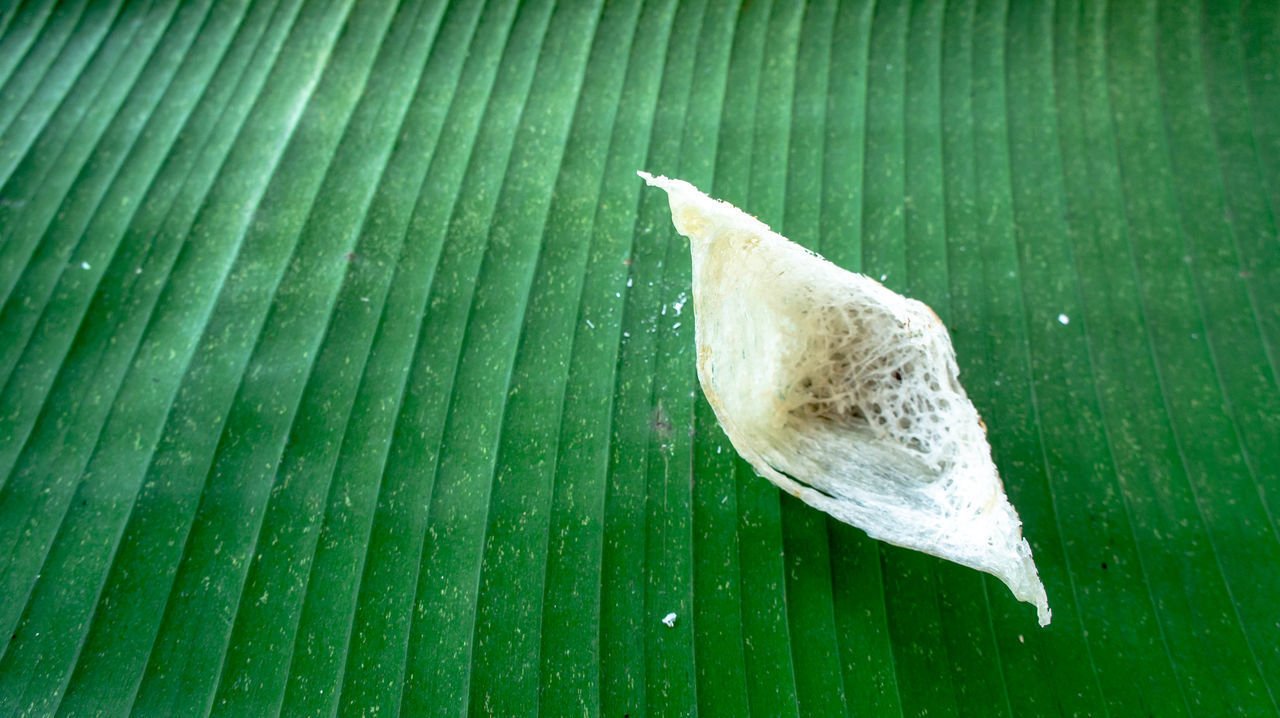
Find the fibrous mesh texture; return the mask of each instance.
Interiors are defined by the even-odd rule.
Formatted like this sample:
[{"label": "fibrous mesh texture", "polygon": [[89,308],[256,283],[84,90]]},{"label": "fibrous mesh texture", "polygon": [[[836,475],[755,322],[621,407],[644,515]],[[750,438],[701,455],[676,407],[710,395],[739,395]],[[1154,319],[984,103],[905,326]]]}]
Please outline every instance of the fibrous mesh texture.
[{"label": "fibrous mesh texture", "polygon": [[835,422],[853,428],[865,427],[874,434],[919,454],[928,465],[945,470],[947,460],[958,452],[947,419],[960,388],[953,369],[904,341],[903,332],[894,331],[898,323],[881,309],[864,304],[827,305],[807,311],[796,330],[804,343],[794,370],[801,378],[788,397],[785,408],[802,422]]},{"label": "fibrous mesh texture", "polygon": [[685,182],[641,175],[669,193],[675,227],[691,240],[699,378],[707,398],[735,448],[762,475],[794,495],[881,540],[930,553],[997,575],[1022,599],[1037,605],[1042,626],[1050,620],[1047,600],[1015,511],[1008,501],[991,458],[980,418],[960,385],[954,354],[946,329],[928,306],[894,293],[868,277],[843,270],[792,243],[730,205],[710,199]]}]

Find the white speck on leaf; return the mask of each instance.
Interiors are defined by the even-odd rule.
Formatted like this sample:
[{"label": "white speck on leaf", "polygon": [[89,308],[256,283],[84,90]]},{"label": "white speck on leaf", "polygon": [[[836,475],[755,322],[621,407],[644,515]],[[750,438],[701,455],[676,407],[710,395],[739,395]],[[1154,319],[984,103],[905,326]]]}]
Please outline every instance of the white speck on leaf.
[{"label": "white speck on leaf", "polygon": [[674,628],[677,618],[677,613],[671,612],[666,615],[662,620],[663,624],[670,628]]},{"label": "white speck on leaf", "polygon": [[1070,321],[1069,317],[1065,314],[1059,314],[1057,318],[1059,323],[1063,325],[1068,325]]},{"label": "white speck on leaf", "polygon": [[91,265],[86,261],[82,261],[80,265],[82,269],[87,270],[91,269]]}]

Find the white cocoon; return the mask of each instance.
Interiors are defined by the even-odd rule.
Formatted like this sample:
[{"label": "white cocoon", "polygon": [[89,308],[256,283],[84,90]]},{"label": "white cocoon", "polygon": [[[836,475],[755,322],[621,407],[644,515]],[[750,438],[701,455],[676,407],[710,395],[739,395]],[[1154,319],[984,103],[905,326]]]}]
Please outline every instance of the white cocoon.
[{"label": "white cocoon", "polygon": [[867,532],[871,537],[938,556],[1000,577],[1018,599],[1036,605],[1040,624],[1047,625],[1052,613],[1017,514],[1003,490],[978,413],[960,385],[954,352],[945,326],[925,304],[896,294],[868,277],[842,269],[782,237],[732,205],[710,198],[685,181],[639,173],[649,184],[667,191],[675,228],[691,242],[698,375],[703,391],[735,449],[764,477],[805,502]]}]

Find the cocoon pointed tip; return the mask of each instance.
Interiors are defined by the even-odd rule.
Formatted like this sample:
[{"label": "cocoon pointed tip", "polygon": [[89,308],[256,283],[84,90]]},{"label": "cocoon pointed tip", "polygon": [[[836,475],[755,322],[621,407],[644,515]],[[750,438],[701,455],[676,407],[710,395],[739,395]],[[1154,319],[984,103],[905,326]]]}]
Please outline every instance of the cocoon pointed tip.
[{"label": "cocoon pointed tip", "polygon": [[651,186],[658,187],[667,193],[674,223],[678,232],[692,240],[702,239],[712,229],[719,231],[732,228],[748,231],[769,232],[768,226],[729,203],[711,198],[686,181],[662,176],[655,176],[643,171],[636,172]]},{"label": "cocoon pointed tip", "polygon": [[944,325],[926,305],[896,294],[868,277],[843,270],[788,240],[730,204],[710,198],[685,181],[638,172],[646,182],[667,192],[675,228],[691,240],[698,375],[702,389],[733,446],[759,474],[793,495],[880,540],[932,554],[997,576],[1019,599],[1036,605],[1041,626],[1051,619],[1047,598],[1019,520],[1002,487],[978,413],[960,386],[953,348]]}]

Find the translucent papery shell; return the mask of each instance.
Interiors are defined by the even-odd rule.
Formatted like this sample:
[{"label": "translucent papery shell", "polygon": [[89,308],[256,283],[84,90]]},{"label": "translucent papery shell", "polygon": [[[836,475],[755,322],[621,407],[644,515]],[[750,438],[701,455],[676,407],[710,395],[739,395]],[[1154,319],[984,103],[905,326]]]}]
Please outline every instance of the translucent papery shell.
[{"label": "translucent papery shell", "polygon": [[646,182],[667,192],[676,229],[691,241],[698,375],[703,391],[736,451],[762,476],[803,501],[886,542],[932,554],[1001,578],[1018,599],[1036,605],[1041,626],[1051,619],[1047,598],[1019,520],[1002,487],[979,415],[962,388],[949,334],[937,316],[923,303],[899,295],[866,276],[846,271],[795,244],[730,204],[711,199],[687,182],[640,173]]}]

